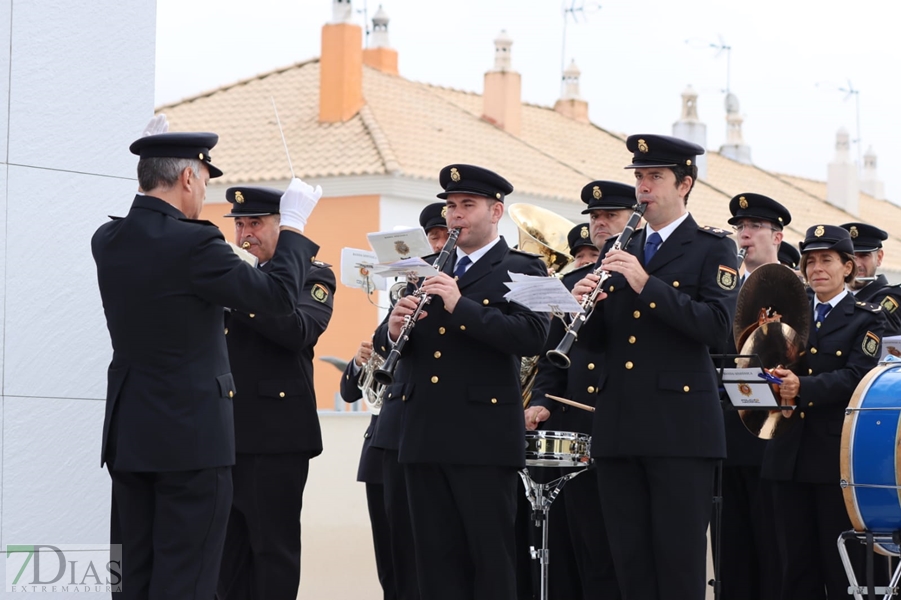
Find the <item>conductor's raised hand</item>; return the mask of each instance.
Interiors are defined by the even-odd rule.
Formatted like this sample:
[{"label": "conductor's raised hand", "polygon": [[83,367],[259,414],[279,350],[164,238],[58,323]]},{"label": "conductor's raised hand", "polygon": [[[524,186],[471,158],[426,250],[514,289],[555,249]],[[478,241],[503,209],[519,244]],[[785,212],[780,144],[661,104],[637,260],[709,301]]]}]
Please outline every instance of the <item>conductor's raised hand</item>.
[{"label": "conductor's raised hand", "polygon": [[456,280],[445,273],[439,273],[439,274],[428,278],[424,281],[422,288],[425,293],[430,295],[434,295],[442,298],[445,310],[452,314],[461,296]]},{"label": "conductor's raised hand", "polygon": [[604,270],[622,274],[626,279],[632,289],[637,293],[641,293],[649,278],[649,276],[637,258],[637,257],[623,250],[613,250],[611,249],[604,258],[601,264]]},{"label": "conductor's raised hand", "polygon": [[302,233],[310,215],[322,195],[322,189],[318,184],[315,188],[295,177],[290,183],[288,188],[282,196],[280,202],[280,227],[293,229]]},{"label": "conductor's raised hand", "polygon": [[[397,342],[405,321],[405,317],[412,315],[415,311],[421,299],[419,296],[408,295],[401,298],[397,303],[389,316],[388,327],[389,337],[395,342]],[[424,310],[419,313],[419,319],[425,318],[428,313]]]}]

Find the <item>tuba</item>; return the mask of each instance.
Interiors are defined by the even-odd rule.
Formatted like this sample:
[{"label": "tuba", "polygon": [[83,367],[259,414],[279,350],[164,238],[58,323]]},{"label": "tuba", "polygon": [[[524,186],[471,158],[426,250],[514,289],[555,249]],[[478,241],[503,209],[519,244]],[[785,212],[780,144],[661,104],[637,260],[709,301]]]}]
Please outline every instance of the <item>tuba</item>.
[{"label": "tuba", "polygon": [[374,351],[366,363],[362,366],[358,381],[358,387],[363,395],[363,399],[367,406],[369,411],[374,415],[378,415],[381,407],[386,386],[379,383],[375,380],[374,373],[378,369],[384,364],[384,358]]},{"label": "tuba", "polygon": [[[509,205],[508,212],[519,231],[518,246],[521,250],[539,255],[547,267],[550,274],[559,275],[574,259],[569,253],[567,235],[576,224],[542,207],[521,203]],[[528,407],[537,374],[538,355],[530,357],[522,357],[520,375],[523,404],[524,409]]]},{"label": "tuba", "polygon": [[[780,366],[793,371],[799,372],[810,329],[811,312],[809,300],[804,286],[792,270],[780,264],[768,264],[757,268],[748,277],[739,293],[733,327],[733,335],[740,355],[758,355],[762,368],[771,369]],[[781,410],[738,410],[739,416],[746,428],[753,434],[762,439],[771,439],[787,431],[794,421],[784,417]],[[738,358],[735,365],[741,368],[749,366],[750,358]],[[777,398],[779,397],[778,387],[771,383]]]}]

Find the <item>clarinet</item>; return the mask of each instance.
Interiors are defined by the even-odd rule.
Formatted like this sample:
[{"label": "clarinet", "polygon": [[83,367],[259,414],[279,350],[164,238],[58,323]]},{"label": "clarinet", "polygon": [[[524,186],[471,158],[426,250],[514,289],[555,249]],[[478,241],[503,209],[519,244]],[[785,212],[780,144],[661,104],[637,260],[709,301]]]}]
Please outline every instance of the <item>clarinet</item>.
[{"label": "clarinet", "polygon": [[[420,287],[411,294],[421,299],[413,314],[404,317],[404,322],[397,341],[389,353],[381,367],[374,372],[373,377],[380,385],[391,385],[394,381],[394,373],[397,363],[423,309],[431,300],[431,296],[424,293]],[[461,230],[453,227],[449,232],[449,236],[433,265],[439,272],[443,270],[446,263],[454,249]]]},{"label": "clarinet", "polygon": [[743,247],[739,249],[737,256],[738,262],[737,269],[740,270],[741,268],[747,252],[747,248]]},{"label": "clarinet", "polygon": [[[556,349],[548,351],[546,355],[549,361],[556,367],[566,369],[570,367],[572,361],[567,356],[578,336],[578,332],[591,315],[597,302],[597,298],[602,290],[602,284],[611,276],[609,272],[599,266],[592,272],[600,278],[594,290],[583,298],[581,305],[583,312],[577,315],[567,329]],[[637,226],[647,207],[646,203],[638,203],[624,229],[619,235],[611,249],[616,250],[625,249],[631,240]]]}]

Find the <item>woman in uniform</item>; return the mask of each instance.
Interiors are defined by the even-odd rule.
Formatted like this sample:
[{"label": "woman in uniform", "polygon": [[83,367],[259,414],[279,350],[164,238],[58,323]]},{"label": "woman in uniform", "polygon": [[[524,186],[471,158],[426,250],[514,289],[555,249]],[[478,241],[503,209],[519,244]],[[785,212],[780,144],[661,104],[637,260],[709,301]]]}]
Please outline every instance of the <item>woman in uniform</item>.
[{"label": "woman in uniform", "polygon": [[[774,480],[774,490],[777,537],[783,571],[781,594],[783,600],[843,599],[847,597],[848,583],[835,542],[841,533],[852,528],[844,503],[840,485],[840,444],[845,408],[862,377],[877,364],[883,328],[880,306],[856,301],[844,286],[854,278],[856,267],[850,235],[839,226],[817,225],[808,229],[801,247],[800,269],[814,295],[811,299],[812,323],[800,376],[786,369],[778,368],[773,373],[783,381],[780,390],[782,402],[796,407],[790,417],[794,422],[790,430],[768,443],[761,476]],[[865,553],[863,547],[849,548],[858,578],[864,573]]]}]

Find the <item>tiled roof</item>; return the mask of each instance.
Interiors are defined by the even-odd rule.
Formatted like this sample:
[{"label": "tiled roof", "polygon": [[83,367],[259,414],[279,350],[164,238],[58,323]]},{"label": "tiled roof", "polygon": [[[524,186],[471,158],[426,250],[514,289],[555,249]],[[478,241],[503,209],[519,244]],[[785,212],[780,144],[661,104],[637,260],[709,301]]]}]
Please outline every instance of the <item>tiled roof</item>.
[{"label": "tiled roof", "polygon": [[[318,121],[319,60],[314,59],[229,85],[158,109],[168,115],[171,130],[216,130],[221,140],[213,152],[214,161],[225,173],[221,184],[286,180],[290,175],[272,105],[274,99],[298,177],[342,176],[394,173],[409,177],[436,180],[439,169],[451,162],[475,163],[497,171],[511,181],[518,192],[579,203],[579,191],[590,179],[601,178],[631,183],[632,173],[622,168],[629,161],[623,135],[568,118],[547,107],[523,104],[521,135],[513,136],[482,119],[482,95],[413,81],[364,66],[363,93],[366,104],[358,114],[346,122],[325,124]],[[859,218],[826,203],[826,183],[772,172],[742,164],[713,152],[708,154],[708,174],[691,193],[689,208],[699,223],[723,227],[729,217],[728,200],[735,194],[752,191],[770,196],[787,206],[794,217],[784,236],[793,244],[801,239],[807,227],[817,223],[871,222],[891,232],[883,267],[901,273],[901,208],[861,193]]]}]

